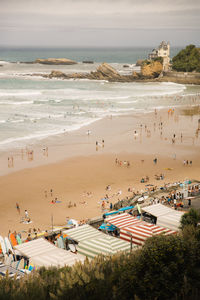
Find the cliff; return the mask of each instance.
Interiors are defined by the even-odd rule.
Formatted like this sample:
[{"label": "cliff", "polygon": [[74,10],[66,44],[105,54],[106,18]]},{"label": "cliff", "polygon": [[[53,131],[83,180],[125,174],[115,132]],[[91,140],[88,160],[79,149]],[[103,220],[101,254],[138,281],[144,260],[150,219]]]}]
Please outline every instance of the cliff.
[{"label": "cliff", "polygon": [[69,59],[63,58],[49,58],[47,59],[37,59],[32,63],[37,63],[51,65],[71,65],[76,64],[78,63],[74,61]]},{"label": "cliff", "polygon": [[144,61],[141,66],[141,76],[150,79],[159,77],[163,70],[163,65],[158,61]]}]

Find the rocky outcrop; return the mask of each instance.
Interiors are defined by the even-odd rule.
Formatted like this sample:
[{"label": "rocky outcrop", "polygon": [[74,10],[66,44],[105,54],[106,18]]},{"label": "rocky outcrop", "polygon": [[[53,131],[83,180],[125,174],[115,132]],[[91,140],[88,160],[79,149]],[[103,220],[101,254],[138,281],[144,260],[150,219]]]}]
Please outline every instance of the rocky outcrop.
[{"label": "rocky outcrop", "polygon": [[53,78],[73,79],[81,79],[100,80],[105,80],[111,82],[130,82],[134,80],[136,74],[127,76],[121,75],[112,67],[108,64],[107,63],[103,63],[96,69],[98,70],[88,73],[80,73],[66,74],[62,72],[53,70],[49,75],[43,75],[44,77]]},{"label": "rocky outcrop", "polygon": [[144,61],[141,67],[141,76],[147,78],[151,79],[152,78],[157,78],[161,74],[163,70],[163,66],[160,62],[156,61]]},{"label": "rocky outcrop", "polygon": [[58,71],[53,71],[48,75],[43,75],[44,77],[48,78],[52,78],[73,79],[80,79],[101,80],[105,80],[111,82],[130,82],[143,80],[144,81],[145,79],[150,80],[154,80],[154,76],[157,76],[160,70],[160,67],[159,69],[156,61],[156,64],[151,68],[145,68],[143,69],[143,73],[139,73],[133,72],[132,74],[128,75],[121,75],[112,67],[108,64],[107,63],[103,63],[96,69],[98,70],[88,73],[78,73],[68,74]]},{"label": "rocky outcrop", "polygon": [[78,63],[74,61],[69,59],[63,58],[49,58],[47,59],[36,59],[33,63],[45,64],[50,65],[71,65],[76,64]]},{"label": "rocky outcrop", "polygon": [[145,60],[139,59],[138,59],[136,63],[136,66],[142,66],[142,65],[144,61]]},{"label": "rocky outcrop", "polygon": [[82,61],[82,63],[87,64],[94,64],[94,61],[91,61],[87,60],[89,61],[85,60],[87,61]]}]

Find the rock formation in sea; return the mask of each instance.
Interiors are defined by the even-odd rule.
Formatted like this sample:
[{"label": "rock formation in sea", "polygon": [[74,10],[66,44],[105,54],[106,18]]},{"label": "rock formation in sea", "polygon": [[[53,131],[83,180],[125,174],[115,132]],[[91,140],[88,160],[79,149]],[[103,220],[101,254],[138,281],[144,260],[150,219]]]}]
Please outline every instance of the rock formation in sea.
[{"label": "rock formation in sea", "polygon": [[93,71],[89,73],[80,73],[66,74],[62,72],[54,70],[48,75],[43,75],[44,77],[53,78],[72,79],[81,79],[100,80],[105,80],[111,82],[129,82],[133,81],[138,77],[137,73],[133,72],[135,73],[128,75],[120,75],[113,67],[106,63],[102,63],[97,69],[96,71]]},{"label": "rock formation in sea", "polygon": [[63,58],[49,58],[47,59],[36,59],[33,63],[47,64],[50,65],[71,65],[76,64],[78,63],[74,61],[69,59]]}]

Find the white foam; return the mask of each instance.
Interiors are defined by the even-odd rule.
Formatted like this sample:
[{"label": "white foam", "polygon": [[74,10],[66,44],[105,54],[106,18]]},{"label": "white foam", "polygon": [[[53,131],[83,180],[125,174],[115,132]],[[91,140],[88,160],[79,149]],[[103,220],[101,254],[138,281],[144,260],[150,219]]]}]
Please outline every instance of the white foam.
[{"label": "white foam", "polygon": [[15,90],[7,92],[4,91],[6,90],[0,90],[0,97],[4,97],[8,96],[9,97],[15,97],[28,96],[32,96],[41,95],[41,92],[39,91],[26,90],[22,91],[19,92],[19,90]]}]

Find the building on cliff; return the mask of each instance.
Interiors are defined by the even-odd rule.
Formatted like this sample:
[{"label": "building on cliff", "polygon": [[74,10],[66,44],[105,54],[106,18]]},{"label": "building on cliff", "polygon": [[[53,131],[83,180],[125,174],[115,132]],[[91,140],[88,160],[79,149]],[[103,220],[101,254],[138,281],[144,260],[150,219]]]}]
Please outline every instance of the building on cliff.
[{"label": "building on cliff", "polygon": [[152,51],[148,56],[149,59],[152,60],[156,58],[161,57],[163,58],[163,71],[167,71],[169,70],[170,58],[170,43],[168,42],[162,41],[158,48],[152,50]]}]

